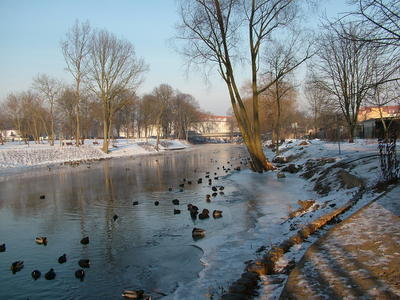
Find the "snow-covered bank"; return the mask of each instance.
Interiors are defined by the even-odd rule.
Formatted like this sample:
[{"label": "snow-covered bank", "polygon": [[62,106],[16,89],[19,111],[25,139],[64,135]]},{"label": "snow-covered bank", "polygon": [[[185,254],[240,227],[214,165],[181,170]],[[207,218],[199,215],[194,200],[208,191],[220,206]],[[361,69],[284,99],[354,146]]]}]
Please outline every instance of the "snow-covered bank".
[{"label": "snow-covered bank", "polygon": [[[82,161],[87,161],[112,158],[113,157],[118,157],[140,155],[148,154],[157,152],[155,139],[148,139],[147,141],[143,139],[122,139],[112,142],[108,154],[101,151],[102,144],[102,140],[85,140],[85,145],[77,147],[71,145],[67,146],[61,146],[58,142],[54,147],[47,144],[35,144],[31,143],[28,145],[16,142],[10,142],[0,146],[0,170],[5,169],[49,165],[60,163]],[[181,140],[161,140],[159,147],[159,151],[183,149],[189,147],[189,144]]]},{"label": "snow-covered bank", "polygon": [[[316,140],[305,142],[293,140],[280,146],[281,154],[274,159],[278,168],[276,175],[280,172],[279,181],[286,181],[301,177],[308,180],[300,190],[298,185],[287,185],[287,190],[298,190],[298,204],[291,208],[285,220],[275,227],[276,232],[281,232],[281,236],[266,235],[263,246],[261,251],[254,252],[254,257],[246,269],[261,274],[261,286],[259,299],[278,299],[290,271],[296,264],[311,244],[323,232],[329,229],[332,225],[346,218],[378,197],[383,192],[373,189],[381,178],[381,173],[376,141],[357,140],[355,144],[341,143],[339,153],[339,145]],[[254,292],[254,286],[249,278],[249,273],[244,273],[234,284],[224,288],[225,293],[222,299],[251,299]],[[306,239],[305,233],[310,231],[309,225],[324,219],[326,215],[334,213],[340,211],[339,215],[320,231]],[[303,196],[312,191],[316,192],[308,202]],[[268,195],[270,187],[266,184],[264,193]],[[288,252],[282,250],[290,245]],[[269,157],[273,159],[273,154],[269,152]],[[346,210],[341,210],[344,206]]]}]

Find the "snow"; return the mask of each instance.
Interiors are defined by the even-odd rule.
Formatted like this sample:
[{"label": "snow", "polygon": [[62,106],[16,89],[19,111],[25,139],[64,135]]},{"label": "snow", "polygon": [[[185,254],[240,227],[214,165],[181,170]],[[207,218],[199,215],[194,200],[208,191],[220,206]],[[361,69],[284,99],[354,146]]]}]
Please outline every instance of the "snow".
[{"label": "snow", "polygon": [[[331,265],[332,259],[342,260],[342,268],[347,269],[346,260],[365,258],[371,267],[383,268],[392,262],[400,258],[397,252],[390,252],[382,245],[372,249],[361,250],[353,252],[338,253],[339,249],[348,246],[356,247],[364,244],[372,237],[376,240],[380,241],[389,236],[394,240],[393,244],[399,244],[399,219],[395,215],[400,215],[400,206],[398,202],[399,188],[395,188],[393,191],[368,207],[360,218],[354,219],[342,226],[340,231],[336,231],[327,243],[325,253],[315,253],[310,261],[304,268],[305,276],[298,276],[292,281],[296,282],[300,290],[306,290],[304,299],[317,299],[329,297],[329,293],[320,290],[310,284],[320,285],[318,280],[310,280],[315,273],[324,278],[328,285],[345,286],[348,278],[337,276]],[[343,167],[347,172],[360,178],[364,181],[366,191],[353,208],[340,216],[341,220],[348,218],[354,213],[381,196],[382,193],[375,192],[371,189],[381,178],[379,159],[376,155],[378,145],[376,141],[368,140],[356,140],[353,144],[341,143],[341,153],[339,154],[338,144],[315,140],[309,141],[308,145],[300,146],[298,140],[294,140],[281,146],[281,157],[296,157],[291,163],[303,165],[309,159],[316,160],[322,158],[335,158],[335,162],[324,165],[320,171],[310,178],[310,186],[324,172],[338,162],[346,163]],[[334,177],[337,168],[333,168],[324,180],[333,188],[328,194],[320,196],[315,200],[321,207],[307,221],[311,221],[347,203],[356,192],[357,188],[347,189],[341,186]],[[305,243],[295,246],[278,261],[277,268],[282,270],[290,260],[299,261],[312,243],[318,240],[320,234],[327,232],[333,226],[327,226],[315,236],[311,236]],[[285,283],[274,285],[268,284],[269,276],[262,277],[259,300],[279,299],[280,295]],[[296,225],[296,229],[305,225],[303,217],[301,221],[296,218],[290,221]],[[398,288],[392,286],[384,287],[399,296],[400,292]],[[383,294],[375,289],[367,292],[370,296]],[[363,269],[350,270],[348,272],[354,272],[362,277]],[[355,299],[353,294],[348,291],[349,299]],[[385,201],[385,206],[379,205],[380,201]],[[331,209],[328,203],[335,206]],[[388,213],[389,209],[393,213]]]},{"label": "snow", "polygon": [[[10,142],[0,146],[0,169],[21,168],[36,166],[44,166],[68,162],[96,160],[109,158],[149,154],[157,152],[155,139],[119,139],[110,143],[109,153],[105,153],[101,150],[102,144],[102,140],[85,140],[85,144],[79,147],[71,146],[61,146],[58,141],[53,147],[47,143],[43,144],[35,144],[31,143],[27,145],[19,142]],[[189,144],[181,140],[161,140],[159,147],[159,151],[175,150],[187,148]]]},{"label": "snow", "polygon": [[[222,292],[228,290],[230,284],[239,278],[245,267],[244,262],[261,256],[273,246],[288,238],[308,223],[344,205],[355,196],[358,191],[357,187],[347,189],[341,186],[334,174],[340,168],[334,168],[332,173],[328,173],[325,181],[332,186],[332,191],[323,196],[313,192],[314,182],[320,173],[339,162],[348,162],[344,168],[349,173],[362,178],[367,187],[375,184],[380,179],[379,164],[377,153],[377,142],[358,140],[353,144],[342,143],[340,155],[337,144],[316,140],[309,141],[308,145],[300,146],[300,140],[293,140],[281,146],[282,156],[297,156],[291,163],[302,165],[309,159],[317,160],[323,158],[335,158],[333,162],[326,163],[309,181],[299,177],[302,171],[296,174],[286,174],[286,178],[277,179],[276,175],[280,170],[263,174],[255,174],[250,171],[242,171],[231,176],[232,185],[242,192],[240,195],[246,194],[248,188],[256,198],[251,200],[259,202],[258,211],[254,225],[246,231],[241,231],[234,225],[226,229],[217,236],[207,238],[196,243],[204,250],[203,262],[205,267],[200,273],[198,279],[188,285],[179,287],[176,292],[164,299],[218,299]],[[259,300],[278,299],[287,278],[284,274],[263,277]],[[282,269],[292,260],[299,261],[311,244],[319,238],[321,234],[333,226],[328,226],[304,242],[294,247],[278,262],[278,269]],[[308,200],[312,199],[317,202],[305,212],[290,220],[287,219],[289,212],[298,208],[297,200]],[[368,190],[354,207],[343,215],[344,219],[364,206],[380,194]],[[235,215],[240,207],[230,207],[231,215]],[[265,251],[256,252],[261,246],[265,246]],[[269,158],[273,159],[273,153],[266,151]],[[319,209],[315,209],[318,204]]]},{"label": "snow", "polygon": [[[225,178],[233,189],[226,197],[226,203],[218,203],[216,209],[224,210],[224,219],[232,219],[251,206],[257,212],[244,228],[242,222],[231,222],[231,226],[223,228],[219,235],[209,236],[195,243],[205,252],[201,260],[204,266],[197,279],[186,285],[179,285],[175,292],[164,299],[216,299],[235,280],[239,278],[244,269],[244,262],[262,256],[272,245],[277,244],[291,236],[308,223],[346,204],[358,191],[357,187],[347,189],[340,184],[336,176],[339,168],[331,168],[335,163],[344,162],[346,172],[362,179],[367,190],[354,207],[340,217],[347,218],[381,195],[370,188],[380,180],[379,158],[374,156],[377,152],[377,142],[372,140],[356,140],[353,144],[345,143],[338,144],[317,140],[307,141],[309,145],[299,145],[302,140],[289,140],[280,147],[282,157],[296,157],[291,163],[303,166],[307,161],[325,158],[335,158],[320,167],[320,170],[307,180],[299,176],[304,170],[296,174],[286,173],[286,178],[277,179],[276,175],[280,170],[258,175],[248,170],[234,173]],[[110,153],[106,154],[101,151],[101,145],[93,145],[93,141],[87,140],[84,146],[78,148],[73,146],[26,145],[8,143],[0,148],[0,169],[47,165],[65,162],[151,154],[155,152],[155,139],[147,140],[117,140],[110,149]],[[333,248],[339,244],[345,245],[349,244],[356,245],[360,234],[366,237],[372,235],[378,230],[392,235],[396,242],[400,243],[399,225],[388,217],[387,211],[399,211],[399,206],[394,203],[397,197],[393,196],[385,204],[383,209],[378,203],[371,205],[367,215],[356,223],[349,223],[334,237],[337,244],[330,245],[327,251],[334,254]],[[259,300],[278,299],[288,275],[281,274],[263,277]],[[313,242],[331,227],[328,226],[305,242],[294,247],[279,261],[278,268],[283,269],[291,259],[298,262]],[[399,259],[399,252],[388,253],[383,243],[376,248],[386,254],[382,257],[376,257],[374,252],[368,251],[348,256],[366,255],[375,264],[386,264],[392,259]],[[298,209],[297,200],[308,200],[315,199],[315,205],[304,213],[291,219],[287,218],[289,212]],[[329,170],[323,182],[332,188],[328,193],[321,195],[312,190],[321,173]],[[161,144],[160,151],[186,148],[190,146],[182,141],[168,140]],[[312,265],[329,266],[325,258],[317,255]],[[346,283],[345,278],[327,274],[327,281]],[[305,289],[309,286],[307,277],[299,277],[297,282],[302,282]],[[365,275],[365,269],[351,270],[352,274]],[[255,199],[246,198],[248,188]],[[274,154],[266,149],[267,156],[272,159]],[[370,290],[370,295],[379,294],[379,290]],[[391,195],[398,195],[400,190],[396,188]],[[376,224],[368,220],[379,218]],[[261,246],[265,246],[265,251],[258,252]],[[313,209],[319,204],[319,209]]]}]

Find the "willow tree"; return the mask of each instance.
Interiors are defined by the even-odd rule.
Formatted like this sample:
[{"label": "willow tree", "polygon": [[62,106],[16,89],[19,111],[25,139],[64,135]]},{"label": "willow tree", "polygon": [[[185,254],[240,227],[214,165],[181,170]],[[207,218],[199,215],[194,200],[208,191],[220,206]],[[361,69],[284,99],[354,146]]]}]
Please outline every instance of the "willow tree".
[{"label": "willow tree", "polygon": [[[276,32],[286,28],[296,20],[298,16],[300,0],[193,0],[189,1],[181,0],[180,5],[180,13],[181,23],[178,27],[179,38],[184,40],[186,44],[182,52],[193,62],[200,64],[210,64],[216,66],[220,75],[227,86],[234,114],[251,158],[251,166],[254,171],[261,172],[274,169],[273,165],[269,162],[264,153],[261,141],[259,113],[259,96],[283,76],[298,66],[302,61],[298,62],[269,82],[261,83],[259,78],[260,68],[260,54]],[[250,63],[252,98],[252,111],[246,110],[238,84],[235,69],[235,61],[242,47],[242,41],[246,41],[249,48],[249,56],[244,59]]]},{"label": "willow tree", "polygon": [[114,115],[118,108],[118,97],[129,90],[134,91],[141,82],[143,74],[147,68],[143,60],[136,57],[136,54],[133,46],[130,42],[118,38],[113,34],[105,30],[94,31],[91,39],[89,59],[88,76],[91,88],[96,94],[102,103],[103,113],[103,132],[104,140],[102,150],[107,153],[112,129],[112,122]]}]

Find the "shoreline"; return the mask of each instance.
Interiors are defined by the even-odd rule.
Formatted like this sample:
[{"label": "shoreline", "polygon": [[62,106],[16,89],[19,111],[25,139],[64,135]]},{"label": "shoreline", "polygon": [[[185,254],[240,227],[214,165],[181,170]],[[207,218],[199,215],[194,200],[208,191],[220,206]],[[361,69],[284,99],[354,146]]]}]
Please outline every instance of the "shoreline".
[{"label": "shoreline", "polygon": [[[37,171],[42,171],[46,169],[53,170],[57,170],[67,166],[76,167],[82,165],[89,165],[103,161],[115,159],[130,159],[138,157],[162,155],[164,153],[168,153],[172,151],[182,151],[193,148],[193,145],[188,144],[184,141],[177,140],[173,140],[179,147],[178,149],[174,148],[165,148],[158,150],[150,151],[143,149],[140,151],[135,151],[136,149],[128,149],[122,153],[118,153],[115,149],[111,149],[109,153],[105,154],[100,149],[101,145],[95,146],[89,144],[83,145],[85,147],[65,146],[61,147],[58,145],[52,146],[44,144],[36,145],[29,145],[29,146],[22,144],[14,145],[17,147],[10,147],[4,148],[0,147],[0,158],[3,153],[8,152],[7,154],[11,157],[20,151],[24,151],[26,149],[32,149],[28,151],[33,152],[42,148],[46,150],[55,151],[62,149],[67,151],[71,150],[72,151],[86,148],[91,156],[87,157],[78,157],[74,159],[69,159],[69,158],[37,162],[32,164],[28,164],[17,166],[4,167],[1,163],[7,160],[6,158],[0,159],[0,177],[4,179],[9,176],[14,176]],[[36,160],[35,153],[32,153],[32,157],[25,158],[29,162]],[[133,140],[134,142],[129,146],[137,146],[137,141]],[[84,150],[81,156],[86,154]],[[125,143],[126,139],[121,141]],[[164,141],[171,141],[169,140],[161,140]]]},{"label": "shoreline", "polygon": [[[377,154],[368,154],[361,157],[356,152],[341,158],[319,156],[320,162],[314,163],[312,168],[306,166],[312,162],[313,158],[304,158],[303,153],[291,152],[291,145],[287,151],[282,151],[280,159],[276,159],[278,167],[276,172],[278,177],[285,178],[287,174],[306,179],[310,186],[314,185],[313,190],[320,194],[320,198],[311,200],[310,205],[305,202],[299,201],[299,209],[289,214],[287,219],[281,225],[283,226],[286,221],[290,222],[289,232],[294,231],[286,239],[277,241],[270,245],[263,245],[262,256],[247,262],[243,272],[239,278],[231,284],[221,296],[220,300],[251,299],[274,299],[279,298],[286,285],[287,278],[307,251],[311,244],[318,240],[339,223],[350,218],[355,214],[389,192],[394,186],[390,186],[382,192],[374,191],[370,186],[373,182],[377,183],[375,176],[359,176],[350,171],[353,163],[360,160],[364,163],[370,164],[370,170],[374,162],[370,158],[379,159]],[[338,205],[329,198],[329,194],[339,194],[347,189],[354,190],[349,200]],[[309,222],[297,222],[295,221],[307,215],[311,218]],[[336,180],[342,180],[340,187],[336,186],[335,192],[331,192]],[[311,214],[318,211],[325,212],[315,219]],[[328,206],[335,209],[329,211]],[[314,156],[315,161],[319,159]]]}]

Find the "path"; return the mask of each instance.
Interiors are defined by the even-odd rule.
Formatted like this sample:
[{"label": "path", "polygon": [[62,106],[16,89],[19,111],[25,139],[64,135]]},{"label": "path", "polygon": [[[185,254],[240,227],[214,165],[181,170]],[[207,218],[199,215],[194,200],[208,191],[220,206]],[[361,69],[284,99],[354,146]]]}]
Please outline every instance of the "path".
[{"label": "path", "polygon": [[310,247],[300,262],[290,275],[286,286],[280,299],[396,299],[400,299],[400,185],[386,195],[361,210],[329,231],[326,235]]}]

